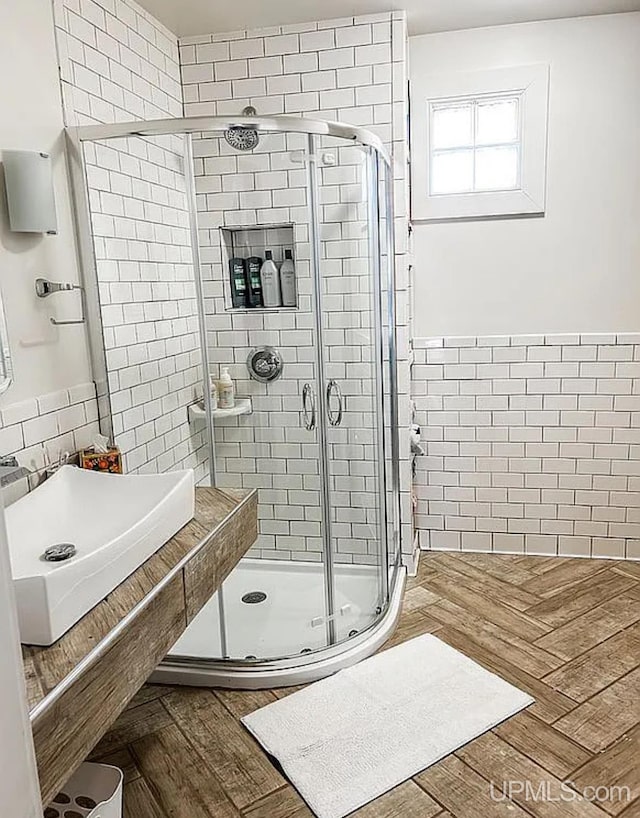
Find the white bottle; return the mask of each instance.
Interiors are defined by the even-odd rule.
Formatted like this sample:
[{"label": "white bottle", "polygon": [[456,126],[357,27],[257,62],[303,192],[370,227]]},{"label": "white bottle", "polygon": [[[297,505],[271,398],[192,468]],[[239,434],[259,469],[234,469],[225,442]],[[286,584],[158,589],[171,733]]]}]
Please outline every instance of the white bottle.
[{"label": "white bottle", "polygon": [[234,407],[235,403],[235,387],[232,379],[229,373],[228,367],[223,367],[221,377],[218,383],[218,409],[230,409]]},{"label": "white bottle", "polygon": [[280,280],[282,303],[283,306],[292,307],[297,307],[297,294],[296,273],[291,250],[285,250],[285,258],[280,267]]},{"label": "white bottle", "polygon": [[261,266],[260,273],[263,303],[264,307],[276,307],[281,306],[280,279],[278,269],[273,259],[271,250],[265,250],[265,260]]},{"label": "white bottle", "polygon": [[211,405],[211,409],[214,410],[218,409],[218,385],[213,376],[210,376],[210,387]]}]

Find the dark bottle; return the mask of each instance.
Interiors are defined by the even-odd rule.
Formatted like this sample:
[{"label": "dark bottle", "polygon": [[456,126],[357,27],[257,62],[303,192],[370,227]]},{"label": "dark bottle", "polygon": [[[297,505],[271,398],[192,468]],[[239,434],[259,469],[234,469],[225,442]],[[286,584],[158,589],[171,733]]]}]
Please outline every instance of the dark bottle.
[{"label": "dark bottle", "polygon": [[262,290],[262,286],[260,272],[262,264],[262,258],[254,256],[246,259],[247,278],[248,282],[247,301],[248,305],[252,307],[258,307],[263,305]]},{"label": "dark bottle", "polygon": [[247,280],[245,262],[243,258],[234,257],[229,260],[230,281],[232,304],[233,307],[243,307],[247,306]]},{"label": "dark bottle", "polygon": [[285,250],[285,259],[281,264],[279,273],[282,301],[282,305],[288,307],[293,307],[297,306],[297,294],[296,273],[291,250]]}]

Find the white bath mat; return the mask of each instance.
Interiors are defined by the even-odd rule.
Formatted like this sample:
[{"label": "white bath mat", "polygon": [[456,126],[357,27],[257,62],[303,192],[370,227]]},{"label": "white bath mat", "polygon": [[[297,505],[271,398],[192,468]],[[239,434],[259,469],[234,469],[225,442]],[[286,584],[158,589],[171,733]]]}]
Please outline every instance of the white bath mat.
[{"label": "white bath mat", "polygon": [[340,818],[376,798],[534,702],[531,697],[490,672],[432,635],[424,635],[381,653],[245,716],[242,720],[268,753],[277,758],[286,774],[318,818]]}]

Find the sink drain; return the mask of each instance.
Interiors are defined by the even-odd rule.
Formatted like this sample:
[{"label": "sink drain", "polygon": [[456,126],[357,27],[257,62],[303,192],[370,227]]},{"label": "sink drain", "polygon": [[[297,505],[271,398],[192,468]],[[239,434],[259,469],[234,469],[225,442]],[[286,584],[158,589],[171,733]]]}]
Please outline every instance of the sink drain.
[{"label": "sink drain", "polygon": [[257,604],[262,602],[266,600],[267,594],[261,591],[253,591],[246,594],[242,596],[242,602],[248,604]]},{"label": "sink drain", "polygon": [[42,556],[42,560],[50,562],[58,562],[67,560],[76,555],[77,551],[76,546],[70,543],[62,543],[50,547],[45,550]]}]

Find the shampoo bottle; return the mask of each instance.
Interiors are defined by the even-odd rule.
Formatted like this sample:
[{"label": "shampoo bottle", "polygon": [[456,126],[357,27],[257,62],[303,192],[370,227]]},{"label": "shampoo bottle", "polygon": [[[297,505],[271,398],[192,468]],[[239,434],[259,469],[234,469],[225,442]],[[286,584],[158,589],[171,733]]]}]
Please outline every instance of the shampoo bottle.
[{"label": "shampoo bottle", "polygon": [[295,266],[292,257],[292,250],[285,250],[285,259],[282,263],[280,269],[280,281],[282,302],[282,306],[293,307],[297,306],[297,291]]},{"label": "shampoo bottle", "polygon": [[230,376],[228,367],[222,367],[222,372],[221,377],[218,383],[218,409],[230,409],[234,407],[235,403],[235,389],[233,381]]},{"label": "shampoo bottle", "polygon": [[218,386],[213,376],[210,376],[210,385],[211,405],[211,409],[214,410],[218,409]]},{"label": "shampoo bottle", "polygon": [[262,264],[262,258],[255,256],[250,256],[246,261],[247,279],[248,283],[247,300],[248,305],[252,307],[258,307],[263,305],[261,277],[260,273]]},{"label": "shampoo bottle", "polygon": [[232,304],[233,307],[245,307],[247,304],[247,280],[246,275],[245,262],[243,258],[234,257],[229,260],[230,283]]},{"label": "shampoo bottle", "polygon": [[262,290],[263,305],[266,307],[277,307],[281,305],[280,282],[278,269],[273,259],[271,250],[265,250],[265,260],[261,267],[260,274]]}]

